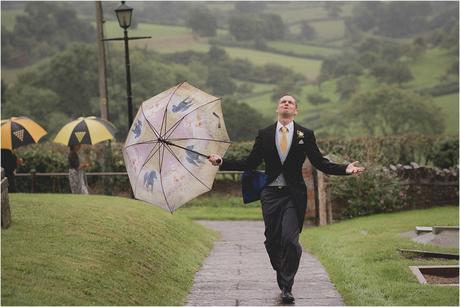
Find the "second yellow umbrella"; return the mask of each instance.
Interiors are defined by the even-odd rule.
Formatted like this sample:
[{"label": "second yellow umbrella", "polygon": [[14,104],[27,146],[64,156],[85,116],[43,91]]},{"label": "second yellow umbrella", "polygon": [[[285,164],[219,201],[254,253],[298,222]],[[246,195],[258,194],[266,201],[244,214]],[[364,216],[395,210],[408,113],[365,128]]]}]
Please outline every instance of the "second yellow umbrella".
[{"label": "second yellow umbrella", "polygon": [[67,146],[81,144],[94,144],[111,139],[114,139],[115,135],[116,129],[110,122],[103,119],[92,116],[88,117],[81,117],[68,123],[59,131],[54,140],[54,142],[63,144]]}]

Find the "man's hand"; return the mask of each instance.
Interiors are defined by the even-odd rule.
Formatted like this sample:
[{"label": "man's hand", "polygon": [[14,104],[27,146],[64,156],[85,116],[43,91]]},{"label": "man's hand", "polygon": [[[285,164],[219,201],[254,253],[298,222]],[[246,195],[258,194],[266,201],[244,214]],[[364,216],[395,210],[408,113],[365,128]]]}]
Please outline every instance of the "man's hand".
[{"label": "man's hand", "polygon": [[360,162],[356,161],[355,162],[348,164],[348,165],[346,169],[346,173],[349,174],[357,174],[362,172],[366,169],[363,167],[358,167],[354,165]]},{"label": "man's hand", "polygon": [[208,159],[208,160],[213,166],[217,166],[221,165],[222,161],[222,159],[219,155],[213,154],[211,154]]}]

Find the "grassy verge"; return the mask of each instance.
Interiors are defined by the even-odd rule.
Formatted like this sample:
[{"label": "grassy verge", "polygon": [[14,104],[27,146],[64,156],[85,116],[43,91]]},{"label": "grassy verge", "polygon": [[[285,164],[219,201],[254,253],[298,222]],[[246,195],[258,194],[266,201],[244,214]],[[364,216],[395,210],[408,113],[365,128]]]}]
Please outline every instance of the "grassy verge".
[{"label": "grassy verge", "polygon": [[415,226],[458,225],[458,207],[454,206],[387,214],[375,215],[351,220],[318,228],[310,228],[303,232],[301,238],[304,247],[315,255],[326,268],[333,282],[343,297],[347,305],[459,305],[459,287],[449,287],[420,285],[409,269],[409,265],[454,264],[459,261],[406,259],[399,254],[397,249],[402,248],[458,252],[455,248],[443,248],[419,244],[401,236],[400,233],[414,230]]},{"label": "grassy verge", "polygon": [[141,202],[124,198],[100,196],[80,196],[61,194],[18,194],[10,196],[13,225],[7,230],[2,230],[2,245],[1,296],[3,305],[182,305],[192,285],[195,273],[210,250],[216,234],[189,220]]},{"label": "grassy verge", "polygon": [[186,205],[177,210],[174,214],[175,215],[187,217],[193,219],[216,220],[262,220],[262,215],[260,207],[260,201],[255,202],[247,205],[244,204],[241,197],[237,196],[231,196],[212,192],[203,196],[196,198]]}]

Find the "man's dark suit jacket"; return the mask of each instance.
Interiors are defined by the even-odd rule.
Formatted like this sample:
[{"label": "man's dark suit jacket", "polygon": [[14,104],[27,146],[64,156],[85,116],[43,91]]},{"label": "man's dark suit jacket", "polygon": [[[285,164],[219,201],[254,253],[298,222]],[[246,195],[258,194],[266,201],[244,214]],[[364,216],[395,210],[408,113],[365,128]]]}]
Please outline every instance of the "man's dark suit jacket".
[{"label": "man's dark suit jacket", "polygon": [[265,173],[268,178],[267,182],[268,184],[275,180],[282,172],[287,183],[293,201],[297,208],[299,226],[301,231],[303,225],[307,202],[306,187],[302,174],[302,166],[307,155],[312,164],[319,170],[325,173],[335,175],[346,175],[346,165],[331,163],[328,159],[324,158],[318,148],[313,131],[299,125],[294,122],[294,131],[289,152],[283,165],[282,164],[277,150],[275,140],[277,123],[260,130],[250,154],[246,160],[240,161],[224,159],[220,169],[223,170],[239,170],[241,171],[255,169],[264,161],[265,163]]}]

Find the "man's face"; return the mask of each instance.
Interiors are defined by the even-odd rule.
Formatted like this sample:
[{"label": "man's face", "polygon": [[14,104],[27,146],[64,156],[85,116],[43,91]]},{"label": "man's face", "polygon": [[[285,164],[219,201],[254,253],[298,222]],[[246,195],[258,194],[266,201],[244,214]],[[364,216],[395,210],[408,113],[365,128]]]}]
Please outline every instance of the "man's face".
[{"label": "man's face", "polygon": [[277,110],[276,108],[276,113],[281,116],[286,117],[292,117],[296,115],[297,115],[297,106],[294,97],[287,95],[282,97],[281,97],[278,103]]}]

